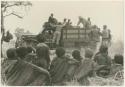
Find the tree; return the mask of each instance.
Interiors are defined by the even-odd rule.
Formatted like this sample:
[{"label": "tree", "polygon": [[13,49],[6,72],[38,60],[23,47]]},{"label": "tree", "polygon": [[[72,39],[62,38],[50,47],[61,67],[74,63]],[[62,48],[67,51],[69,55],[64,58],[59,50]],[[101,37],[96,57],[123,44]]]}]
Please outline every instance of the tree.
[{"label": "tree", "polygon": [[[25,7],[29,6],[27,7],[32,6],[32,3],[28,1],[1,1],[1,36],[2,34],[1,43],[1,53],[2,51],[2,46],[4,39],[5,34],[4,21],[5,18],[12,15],[16,16],[18,18],[22,19],[23,17],[14,10],[8,11],[12,8],[21,7]],[[1,55],[2,57],[2,52]]]}]

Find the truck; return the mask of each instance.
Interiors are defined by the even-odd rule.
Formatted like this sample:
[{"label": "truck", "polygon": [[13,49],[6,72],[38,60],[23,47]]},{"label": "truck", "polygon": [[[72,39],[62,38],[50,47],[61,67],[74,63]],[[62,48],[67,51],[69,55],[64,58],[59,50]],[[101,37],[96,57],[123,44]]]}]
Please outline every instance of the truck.
[{"label": "truck", "polygon": [[[92,36],[91,33],[91,29],[87,29],[74,26],[66,26],[68,27],[64,27],[61,32],[60,45],[60,46],[65,48],[67,49],[74,48],[78,48],[78,49],[82,47],[83,48],[89,47],[90,48],[94,51],[96,49],[98,41],[93,40],[92,38],[96,38]],[[49,49],[55,49],[56,47],[55,42],[53,42],[53,34],[52,32],[51,34],[49,29],[44,29],[44,31],[38,34],[44,36],[46,40],[45,39],[45,43],[51,48]],[[22,35],[21,37],[20,44],[24,45],[24,43],[25,41],[25,44],[29,44],[29,42],[35,42],[36,44],[39,43],[36,37],[38,36],[36,35]]]}]

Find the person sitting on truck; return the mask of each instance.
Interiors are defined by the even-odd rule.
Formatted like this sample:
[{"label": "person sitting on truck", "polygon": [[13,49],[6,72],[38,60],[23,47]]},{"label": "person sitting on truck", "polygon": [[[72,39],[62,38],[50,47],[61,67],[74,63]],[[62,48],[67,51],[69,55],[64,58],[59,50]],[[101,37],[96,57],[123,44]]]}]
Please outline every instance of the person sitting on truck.
[{"label": "person sitting on truck", "polygon": [[66,24],[67,19],[65,17],[62,24]]},{"label": "person sitting on truck", "polygon": [[54,17],[52,16],[54,16],[52,12],[48,20],[48,22],[54,24]]},{"label": "person sitting on truck", "polygon": [[90,17],[88,17],[88,21],[89,25],[91,25],[91,21]]}]

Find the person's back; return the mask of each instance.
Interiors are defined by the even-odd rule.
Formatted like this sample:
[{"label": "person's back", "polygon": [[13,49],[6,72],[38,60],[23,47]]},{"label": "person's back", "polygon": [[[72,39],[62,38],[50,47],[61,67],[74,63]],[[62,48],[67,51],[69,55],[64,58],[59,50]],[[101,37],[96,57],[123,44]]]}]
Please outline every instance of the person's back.
[{"label": "person's back", "polygon": [[91,34],[90,32],[91,36],[91,39],[94,41],[99,42],[100,40],[100,33],[99,29],[97,29],[96,25],[94,25],[91,30]]},{"label": "person's back", "polygon": [[95,61],[100,65],[111,65],[111,58],[105,53],[99,53],[99,54],[95,56]]},{"label": "person's back", "polygon": [[84,58],[82,62],[76,70],[75,74],[74,75],[75,79],[77,79],[81,86],[82,85],[89,85],[89,82],[88,77],[93,75],[94,67],[95,69],[95,64],[93,60],[91,59],[93,55],[93,52],[89,49],[88,48],[85,52],[85,60]]},{"label": "person's back", "polygon": [[8,49],[6,53],[7,55],[7,59],[4,60],[1,64],[1,71],[2,77],[1,81],[2,79],[2,84],[6,84],[6,81],[8,77],[7,76],[8,72],[12,69],[13,69],[13,68],[17,62],[18,60],[17,56],[16,55],[16,49],[15,48],[12,48]]},{"label": "person's back", "polygon": [[107,28],[106,30],[105,28],[102,32],[102,38],[107,39],[109,37],[108,32]]},{"label": "person's back", "polygon": [[56,49],[56,53],[57,57],[54,59],[53,60],[50,67],[50,72],[53,86],[54,85],[64,85],[64,82],[67,71],[69,66],[68,63],[68,59],[65,55],[65,50],[62,48],[60,47]]},{"label": "person's back", "polygon": [[14,69],[9,72],[10,73],[11,73],[10,77],[8,73],[8,77],[9,76],[7,80],[6,84],[12,86],[31,86],[29,85],[34,86],[38,86],[45,85],[47,84],[49,80],[47,79],[49,79],[49,75],[48,71],[42,68],[36,66],[32,64],[22,60],[19,60],[15,66]]},{"label": "person's back", "polygon": [[98,53],[95,55],[94,60],[98,65],[100,65],[105,66],[101,68],[97,71],[97,75],[102,77],[106,77],[110,72],[111,62],[112,62],[110,57],[108,55],[108,48],[105,46],[101,46]]},{"label": "person's back", "polygon": [[45,69],[48,69],[50,64],[49,50],[49,48],[45,46],[37,46],[36,52],[36,56],[37,56],[35,60],[34,58],[33,64],[34,64]]},{"label": "person's back", "polygon": [[[5,66],[4,68],[2,64],[3,69],[2,67],[2,72],[3,74],[1,75],[5,75],[5,85],[12,86],[26,86],[33,85],[37,86],[38,84],[39,86],[42,85],[48,84],[47,83],[49,80],[49,75],[48,71],[42,68],[36,66],[32,64],[27,62],[22,59],[21,58],[23,58],[25,54],[25,52],[19,55],[20,52],[25,50],[23,49],[25,48],[18,48],[17,51],[14,49],[10,49],[7,51],[8,61],[6,59],[6,65],[4,62]],[[19,58],[17,58],[16,53],[15,55],[16,51],[18,53],[18,57],[21,57]]]}]

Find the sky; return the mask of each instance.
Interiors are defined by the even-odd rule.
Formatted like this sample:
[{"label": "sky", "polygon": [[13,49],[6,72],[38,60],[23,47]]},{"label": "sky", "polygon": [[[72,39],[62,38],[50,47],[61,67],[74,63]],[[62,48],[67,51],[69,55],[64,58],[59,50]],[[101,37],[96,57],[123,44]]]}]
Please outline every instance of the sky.
[{"label": "sky", "polygon": [[[75,27],[78,21],[78,16],[81,16],[87,19],[89,16],[91,19],[92,24],[95,24],[102,29],[103,25],[107,25],[110,30],[113,37],[113,41],[117,41],[119,40],[123,41],[123,2],[119,1],[82,1],[33,1],[30,3],[34,4],[29,8],[21,8],[21,10],[18,10],[19,8],[12,8],[11,10],[15,9],[19,13],[23,15],[23,19],[20,19],[14,16],[9,16],[5,18],[5,27],[7,31],[8,29],[11,33],[15,33],[14,32],[17,27],[22,28],[23,28],[26,30],[28,30],[35,34],[39,33],[42,29],[42,26],[44,22],[48,21],[48,17],[49,17],[51,13],[53,13],[55,18],[60,21],[62,22],[64,18],[72,19],[71,20],[72,22]],[[22,10],[23,9],[23,12]]]}]

